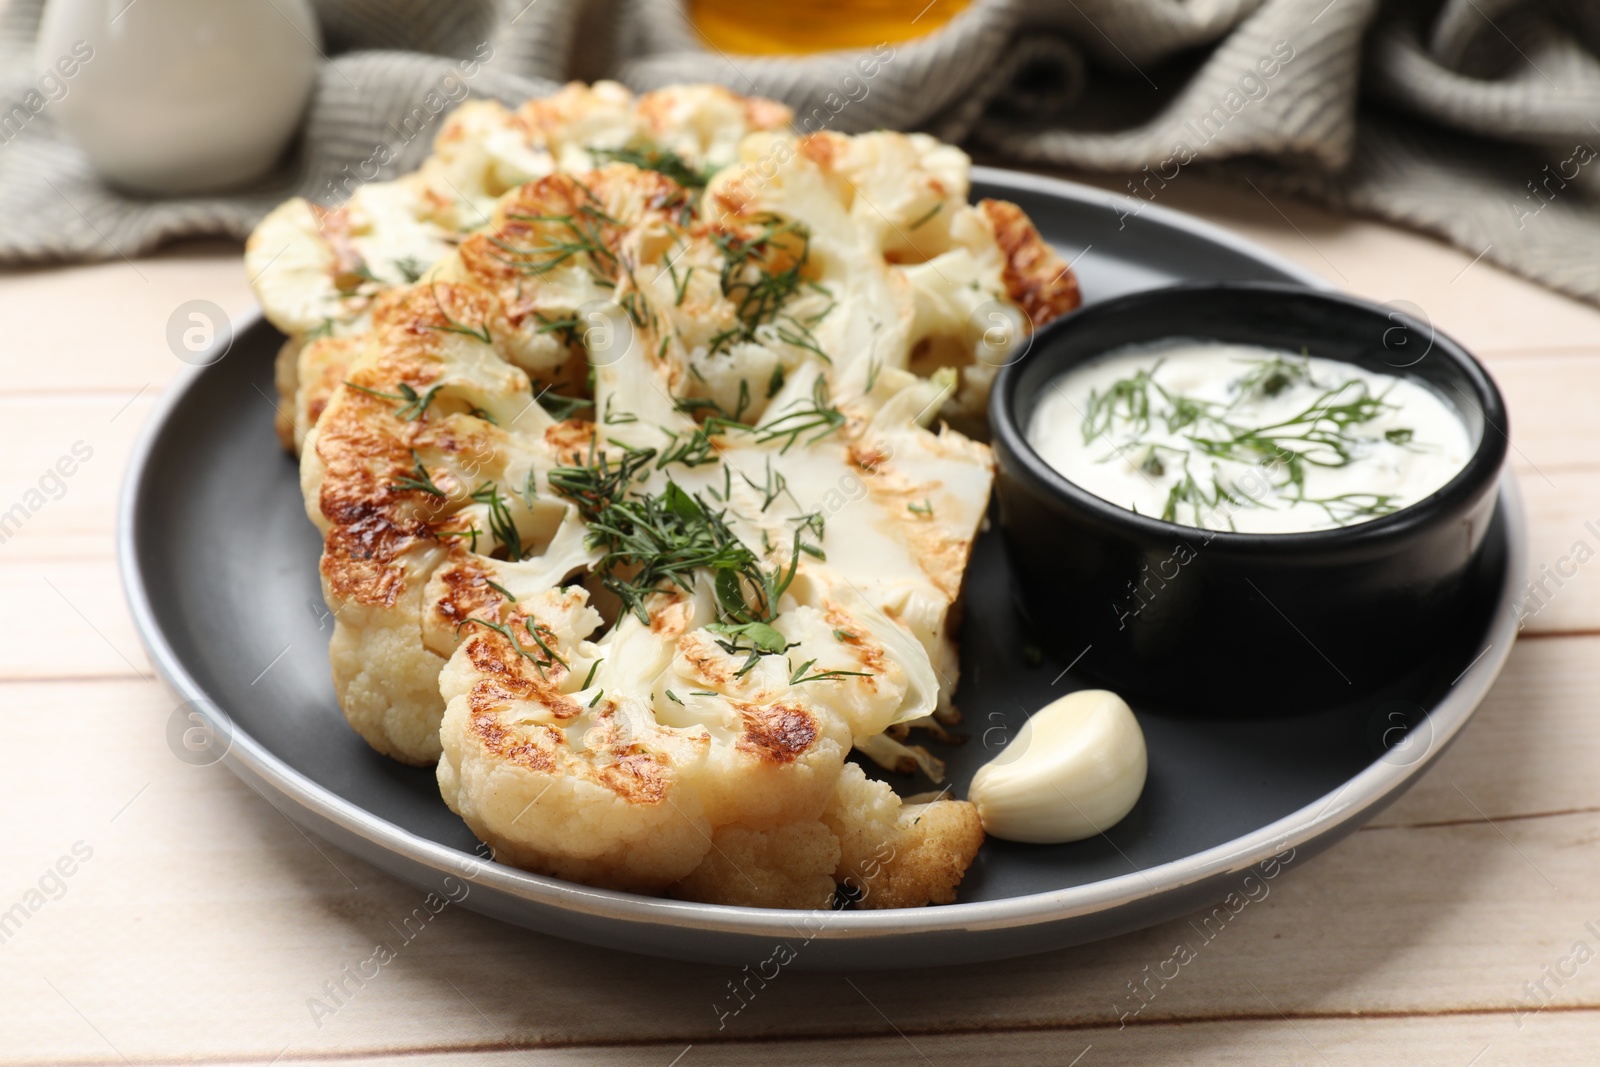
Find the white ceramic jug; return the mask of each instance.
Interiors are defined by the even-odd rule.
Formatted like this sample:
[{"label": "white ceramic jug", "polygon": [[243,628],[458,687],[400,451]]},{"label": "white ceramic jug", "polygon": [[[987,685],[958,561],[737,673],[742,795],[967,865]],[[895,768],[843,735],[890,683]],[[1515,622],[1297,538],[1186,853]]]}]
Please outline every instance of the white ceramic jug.
[{"label": "white ceramic jug", "polygon": [[49,0],[38,36],[37,65],[65,90],[48,108],[83,150],[97,173],[109,183],[147,194],[192,194],[234,187],[262,175],[276,163],[302,118],[317,75],[320,34],[309,0]]}]

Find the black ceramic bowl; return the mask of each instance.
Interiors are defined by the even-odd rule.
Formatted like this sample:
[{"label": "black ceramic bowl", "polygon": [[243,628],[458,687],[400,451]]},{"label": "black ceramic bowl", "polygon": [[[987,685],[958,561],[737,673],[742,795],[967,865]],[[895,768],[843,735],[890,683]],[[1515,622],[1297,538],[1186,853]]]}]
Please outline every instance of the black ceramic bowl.
[{"label": "black ceramic bowl", "polygon": [[[1413,318],[1354,298],[1265,283],[1175,287],[1138,293],[1089,307],[1041,330],[1026,353],[998,374],[991,399],[992,440],[999,460],[998,505],[1018,601],[1042,647],[1123,693],[1198,710],[1289,710],[1347,699],[1377,688],[1434,649],[1458,615],[1490,521],[1507,446],[1507,419],[1499,391],[1484,370],[1460,345]],[[1168,338],[1202,338],[1300,351],[1422,381],[1447,400],[1464,420],[1475,451],[1465,468],[1433,495],[1384,517],[1343,528],[1303,533],[1253,534],[1201,530],[1135,514],[1081,489],[1047,464],[1027,442],[1025,430],[1045,389],[1063,371],[1122,346]]]}]

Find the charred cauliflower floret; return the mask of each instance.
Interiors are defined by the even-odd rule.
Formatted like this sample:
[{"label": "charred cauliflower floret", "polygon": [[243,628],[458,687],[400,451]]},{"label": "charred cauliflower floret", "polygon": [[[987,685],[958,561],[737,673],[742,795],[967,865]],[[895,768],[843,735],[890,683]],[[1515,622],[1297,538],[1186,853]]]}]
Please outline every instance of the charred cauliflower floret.
[{"label": "charred cauliflower floret", "polygon": [[864,387],[883,366],[906,369],[926,378],[944,367],[958,370],[958,386],[940,414],[968,432],[981,432],[990,384],[1020,341],[1037,328],[1075,308],[1080,300],[1075,278],[1016,205],[990,200],[968,205],[970,159],[965,154],[926,135],[880,132],[849,136],[826,132],[799,137],[786,133],[751,134],[741,147],[741,163],[718,172],[707,191],[707,213],[738,217],[775,213],[804,225],[813,236],[813,254],[825,264],[832,289],[839,293],[839,311],[820,331],[821,348],[844,355],[840,375],[846,391]]},{"label": "charred cauliflower floret", "polygon": [[459,324],[491,317],[494,299],[482,291],[433,282],[388,294],[374,311],[374,323],[307,443],[301,464],[308,514],[325,533],[322,573],[325,597],[336,613],[331,652],[336,690],[350,723],[378,750],[413,763],[427,763],[438,757],[438,672],[454,643],[424,644],[422,625],[428,581],[440,564],[465,547],[521,559],[560,542],[541,537],[553,518],[540,503],[483,488],[525,481],[536,465],[553,454],[538,435],[553,423],[530,395],[526,376]]}]

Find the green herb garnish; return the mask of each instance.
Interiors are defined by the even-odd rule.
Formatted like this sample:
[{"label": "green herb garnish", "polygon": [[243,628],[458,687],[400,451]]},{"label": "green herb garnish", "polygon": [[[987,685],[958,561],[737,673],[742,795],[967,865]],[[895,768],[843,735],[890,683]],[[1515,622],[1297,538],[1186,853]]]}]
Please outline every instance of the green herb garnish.
[{"label": "green herb garnish", "polygon": [[588,148],[590,155],[597,159],[631,164],[643,170],[650,170],[660,173],[685,189],[701,189],[709,182],[712,171],[698,169],[692,166],[674,151],[651,144],[643,144],[635,147],[616,149]]},{"label": "green herb garnish", "polygon": [[813,666],[817,660],[813,659],[807,661],[797,668],[793,669],[789,681],[790,686],[816,681],[836,680],[848,677],[871,677],[868,672],[841,670],[826,670],[807,675],[806,671]]},{"label": "green herb garnish", "polygon": [[414,468],[410,475],[403,476],[394,483],[394,488],[403,491],[420,491],[441,499],[446,499],[448,495],[435,484],[416,452],[412,449],[411,454],[414,461]]},{"label": "green herb garnish", "polygon": [[843,427],[848,417],[832,406],[826,380],[819,374],[813,385],[810,406],[795,407],[756,428],[758,443],[765,443],[786,438],[779,454],[786,453],[803,435],[816,430],[804,443],[808,446]]},{"label": "green herb garnish", "polygon": [[360,392],[378,398],[399,401],[400,405],[391,413],[399,420],[409,422],[422,418],[429,406],[443,387],[442,383],[434,385],[419,395],[414,387],[403,381],[397,384],[395,394],[368,388],[346,380],[345,385]]},{"label": "green herb garnish", "polygon": [[517,562],[523,558],[520,534],[512,517],[506,500],[501,496],[498,485],[492,482],[486,482],[471,493],[471,498],[474,502],[486,505],[489,509],[488,523],[491,534],[506,551],[508,561]]},{"label": "green herb garnish", "polygon": [[[1226,482],[1216,462],[1204,473],[1190,468],[1194,456],[1259,468],[1287,502],[1320,506],[1333,523],[1340,525],[1396,511],[1398,496],[1355,492],[1321,499],[1307,495],[1305,485],[1309,467],[1340,468],[1354,462],[1378,435],[1360,433],[1360,428],[1395,407],[1360,378],[1321,390],[1309,404],[1280,420],[1262,425],[1243,425],[1234,414],[1241,401],[1250,396],[1279,397],[1295,386],[1315,385],[1306,359],[1275,356],[1248,362],[1248,369],[1229,384],[1234,400],[1224,404],[1171,392],[1153,379],[1162,361],[1090,394],[1082,428],[1085,444],[1120,431],[1122,443],[1108,458],[1144,453],[1133,461],[1140,472],[1153,479],[1175,477],[1159,517],[1176,523],[1185,512],[1202,529],[1217,509],[1272,506]],[[1185,438],[1192,451],[1142,440],[1159,418],[1168,433]],[[1382,433],[1383,440],[1402,446],[1412,442],[1413,430],[1395,427]],[[1162,452],[1179,459],[1176,464],[1163,457]]]},{"label": "green herb garnish", "polygon": [[578,411],[593,407],[593,401],[579,397],[571,397],[551,392],[552,387],[548,386],[534,396],[537,402],[552,418],[559,422],[573,418]]},{"label": "green herb garnish", "polygon": [[943,200],[935,204],[929,211],[910,224],[908,229],[911,233],[915,231],[938,215],[944,206]]},{"label": "green herb garnish", "polygon": [[547,677],[545,671],[557,665],[567,668],[566,662],[552,650],[539,634],[540,629],[554,637],[554,633],[547,627],[537,624],[530,615],[524,621],[526,631],[532,638],[541,655],[521,644],[514,630],[509,626],[476,617],[469,617],[457,625],[457,632],[465,625],[476,624],[496,632],[510,643],[517,654],[533,663],[543,677]]},{"label": "green herb garnish", "polygon": [[430,288],[439,314],[446,320],[447,326],[434,326],[425,324],[425,328],[432,329],[437,331],[455,333],[475,338],[486,344],[493,343],[486,323],[475,328],[466,326],[450,316],[439,299],[437,282]]}]

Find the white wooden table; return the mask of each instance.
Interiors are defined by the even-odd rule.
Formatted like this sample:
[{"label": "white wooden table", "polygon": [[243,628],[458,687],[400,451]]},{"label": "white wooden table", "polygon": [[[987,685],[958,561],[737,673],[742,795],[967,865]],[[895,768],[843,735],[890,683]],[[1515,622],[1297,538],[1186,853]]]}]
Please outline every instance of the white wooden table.
[{"label": "white wooden table", "polygon": [[[1121,1029],[1114,1006],[1188,934],[1185,921],[1038,958],[942,971],[780,975],[719,1030],[731,968],[668,963],[575,945],[449,907],[408,942],[395,929],[421,902],[419,893],[302,832],[220,766],[193,768],[174,759],[163,734],[175,701],[152,679],[119,590],[111,533],[125,456],[154,403],[181,366],[164,341],[168,314],[195,297],[241,313],[252,302],[236,245],[187,245],[150,259],[0,275],[0,320],[6,324],[0,380],[0,505],[42,503],[0,547],[0,708],[9,744],[0,777],[0,915],[20,903],[28,917],[0,930],[0,1058],[7,1062],[266,1062],[407,1056],[407,1062],[670,1063],[1211,1064],[1595,1064],[1600,1056],[1600,894],[1600,563],[1586,562],[1600,547],[1600,311],[1560,298],[1428,239],[1186,177],[1163,200],[1231,227],[1367,298],[1408,300],[1475,351],[1495,373],[1511,404],[1515,466],[1531,511],[1534,563],[1573,572],[1531,621],[1491,697],[1463,738],[1404,800],[1328,854],[1290,870]],[[363,986],[342,977],[386,941],[397,957]],[[93,453],[59,483],[45,474],[79,442]]]}]

